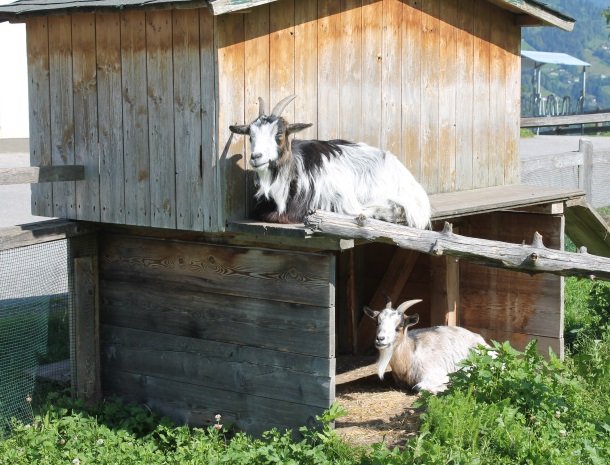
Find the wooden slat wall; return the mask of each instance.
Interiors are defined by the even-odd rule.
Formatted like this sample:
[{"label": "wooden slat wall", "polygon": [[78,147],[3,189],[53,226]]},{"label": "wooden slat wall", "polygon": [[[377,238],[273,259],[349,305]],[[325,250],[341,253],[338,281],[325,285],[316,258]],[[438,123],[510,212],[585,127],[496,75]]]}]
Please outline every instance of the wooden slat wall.
[{"label": "wooden slat wall", "polygon": [[[332,254],[319,254],[178,242],[120,235],[102,235],[100,241],[100,294],[101,302],[103,386],[105,390],[160,406],[177,420],[199,424],[212,420],[214,413],[221,413],[226,421],[235,421],[240,429],[257,433],[273,427],[292,428],[308,423],[314,415],[329,407],[334,399],[335,348],[334,307],[335,259]],[[210,412],[206,418],[197,418],[198,412]]]},{"label": "wooden slat wall", "polygon": [[[486,267],[463,261],[460,266],[460,305],[458,314],[459,324],[477,332],[482,332],[486,337],[498,340],[509,340],[522,347],[527,339],[539,338],[539,348],[542,354],[548,354],[548,347],[552,348],[558,356],[563,354],[563,277],[546,274],[530,276],[515,272]],[[531,243],[535,231],[542,233],[545,247],[561,249],[563,244],[563,216],[543,214],[499,212],[481,216],[471,217],[467,223],[460,225],[460,234],[515,243]]]},{"label": "wooden slat wall", "polygon": [[[33,203],[38,212],[64,217],[178,229],[213,231],[223,229],[227,220],[246,218],[252,209],[251,175],[247,165],[248,148],[245,137],[231,136],[228,125],[252,121],[258,113],[258,96],[264,97],[268,110],[284,96],[295,93],[299,96],[284,112],[289,120],[315,124],[298,137],[343,138],[366,142],[394,152],[413,172],[431,194],[518,182],[518,151],[519,46],[520,30],[510,14],[483,0],[341,0],[285,0],[253,8],[249,13],[214,16],[207,10],[128,11],[28,19],[31,93],[37,103],[31,111],[33,133],[32,160],[39,163],[68,164],[81,161],[88,168],[85,182],[56,184],[52,192],[35,187]],[[45,103],[46,82],[49,87],[49,104]]]}]

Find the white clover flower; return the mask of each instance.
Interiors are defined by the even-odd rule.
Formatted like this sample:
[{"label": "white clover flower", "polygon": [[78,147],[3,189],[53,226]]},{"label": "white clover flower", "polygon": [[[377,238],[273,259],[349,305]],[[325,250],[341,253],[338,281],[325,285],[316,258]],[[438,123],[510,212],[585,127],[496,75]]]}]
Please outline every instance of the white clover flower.
[{"label": "white clover flower", "polygon": [[100,438],[100,440],[99,438],[96,442],[96,443],[99,447],[100,446],[104,444],[104,440]]},{"label": "white clover flower", "polygon": [[562,429],[562,430],[559,431],[560,436],[565,437],[567,435],[567,431]]},{"label": "white clover flower", "polygon": [[221,419],[221,414],[216,414],[215,417],[215,419],[218,423]]},{"label": "white clover flower", "polygon": [[80,463],[81,463],[79,458],[77,457],[73,459],[72,462],[73,465],[80,465]]}]

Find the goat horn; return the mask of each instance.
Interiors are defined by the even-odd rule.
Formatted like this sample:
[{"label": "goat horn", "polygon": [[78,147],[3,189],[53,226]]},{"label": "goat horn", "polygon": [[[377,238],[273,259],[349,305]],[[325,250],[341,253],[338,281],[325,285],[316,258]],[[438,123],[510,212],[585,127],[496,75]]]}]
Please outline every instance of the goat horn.
[{"label": "goat horn", "polygon": [[287,97],[278,102],[274,108],[271,114],[272,115],[279,117],[289,103],[296,98],[296,94]]},{"label": "goat horn", "polygon": [[400,313],[404,313],[407,309],[416,304],[423,301],[421,300],[423,299],[415,299],[413,300],[409,300],[404,302],[400,305],[398,306],[396,310]]},{"label": "goat horn", "polygon": [[259,107],[259,117],[264,115],[265,113],[265,103],[263,98],[262,97],[258,97]]}]

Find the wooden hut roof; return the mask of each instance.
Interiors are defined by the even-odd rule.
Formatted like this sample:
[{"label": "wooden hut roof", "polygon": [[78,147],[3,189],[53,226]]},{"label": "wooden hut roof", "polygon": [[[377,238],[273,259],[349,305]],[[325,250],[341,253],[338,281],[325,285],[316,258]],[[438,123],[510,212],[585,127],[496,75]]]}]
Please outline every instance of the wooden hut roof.
[{"label": "wooden hut roof", "polygon": [[[23,16],[41,15],[64,10],[75,10],[90,11],[100,9],[113,9],[162,6],[167,7],[175,6],[184,8],[193,7],[209,6],[214,15],[218,15],[252,8],[264,4],[274,2],[278,0],[17,0],[12,3],[0,7],[0,21],[19,21]],[[516,14],[521,25],[538,25],[555,26],[568,31],[572,30],[575,20],[535,0],[488,0],[489,2]]]}]

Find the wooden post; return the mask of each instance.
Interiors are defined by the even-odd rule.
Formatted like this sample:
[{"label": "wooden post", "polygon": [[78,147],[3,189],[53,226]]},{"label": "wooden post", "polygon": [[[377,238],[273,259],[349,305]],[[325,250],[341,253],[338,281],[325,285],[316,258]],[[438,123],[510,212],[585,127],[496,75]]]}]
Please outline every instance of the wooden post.
[{"label": "wooden post", "polygon": [[459,318],[457,311],[459,304],[459,259],[449,256],[445,256],[433,259],[431,272],[432,274],[433,291],[431,295],[430,321],[431,325],[447,325],[454,326],[458,324]]},{"label": "wooden post", "polygon": [[96,403],[101,397],[99,338],[98,273],[97,256],[76,257],[73,262],[74,282],[74,306],[75,316],[74,320],[75,370],[76,379],[73,384],[76,390],[77,397],[88,403]]},{"label": "wooden post", "polygon": [[587,202],[592,205],[592,180],[593,172],[592,174],[593,166],[593,144],[589,139],[581,138],[579,142],[579,150],[583,155],[583,164],[579,170],[579,188],[585,191]]}]

